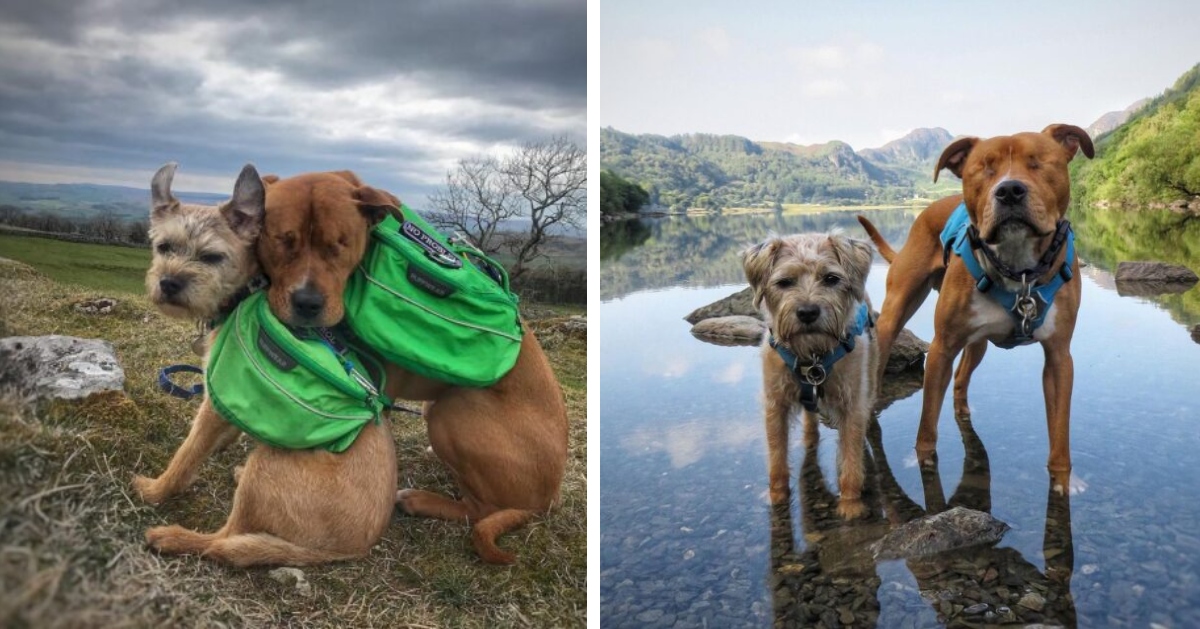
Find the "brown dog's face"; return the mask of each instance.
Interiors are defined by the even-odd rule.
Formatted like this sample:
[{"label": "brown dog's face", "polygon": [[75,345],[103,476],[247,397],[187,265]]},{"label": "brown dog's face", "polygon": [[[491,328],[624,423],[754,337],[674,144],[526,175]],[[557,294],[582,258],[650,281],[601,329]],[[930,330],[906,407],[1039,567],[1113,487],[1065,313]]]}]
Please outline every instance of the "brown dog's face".
[{"label": "brown dog's face", "polygon": [[753,290],[755,306],[762,309],[773,334],[796,354],[806,358],[811,354],[822,354],[832,350],[855,315],[855,305],[865,299],[865,280],[870,269],[872,250],[870,244],[835,234],[799,234],[785,237],[773,237],[742,252],[744,270]]},{"label": "brown dog's face", "polygon": [[1048,237],[1053,233],[1057,223],[1066,213],[1070,198],[1068,163],[1080,148],[1089,159],[1094,156],[1093,145],[1086,132],[1076,126],[1055,124],[1038,133],[1029,132],[984,139],[970,137],[958,139],[945,149],[936,167],[934,181],[941,169],[948,168],[963,180],[963,195],[973,223],[986,243],[995,244],[1010,240]]},{"label": "brown dog's face", "polygon": [[347,281],[366,251],[370,229],[384,217],[388,207],[399,207],[399,200],[388,193],[363,185],[353,173],[340,171],[328,173],[312,173],[281,180],[269,175],[263,180],[267,183],[265,222],[258,244],[258,256],[263,272],[270,280],[268,302],[274,314],[288,325],[299,327],[325,327],[337,324],[344,316],[342,297]]}]

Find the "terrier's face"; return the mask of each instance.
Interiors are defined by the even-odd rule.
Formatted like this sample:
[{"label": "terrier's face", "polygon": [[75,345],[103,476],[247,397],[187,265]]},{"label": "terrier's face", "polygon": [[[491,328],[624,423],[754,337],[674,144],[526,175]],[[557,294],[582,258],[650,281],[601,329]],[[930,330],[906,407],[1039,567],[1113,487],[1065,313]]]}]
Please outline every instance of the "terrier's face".
[{"label": "terrier's face", "polygon": [[847,238],[839,234],[800,234],[781,237],[773,236],[743,252],[743,266],[754,293],[754,304],[762,311],[771,330],[777,340],[800,356],[829,352],[836,346],[855,315],[855,305],[865,299],[865,282],[872,259],[872,249],[868,243]]},{"label": "terrier's face", "polygon": [[254,247],[261,226],[264,204],[263,185],[254,167],[247,164],[238,178],[231,200],[219,206],[183,204],[172,195],[170,188],[177,164],[171,163],[162,167],[154,176],[151,187],[152,197],[149,235],[153,254],[152,265],[146,276],[147,289],[152,302],[166,315],[182,318],[211,319],[219,313],[223,304],[230,299],[259,272]]}]

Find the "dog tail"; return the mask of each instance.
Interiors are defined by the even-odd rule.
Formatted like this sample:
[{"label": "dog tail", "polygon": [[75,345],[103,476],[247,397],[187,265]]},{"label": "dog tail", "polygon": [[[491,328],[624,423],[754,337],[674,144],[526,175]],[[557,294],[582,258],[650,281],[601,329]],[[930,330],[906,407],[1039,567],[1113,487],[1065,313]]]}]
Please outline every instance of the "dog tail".
[{"label": "dog tail", "polygon": [[205,557],[238,567],[244,567],[266,565],[277,565],[296,566],[317,564],[354,558],[361,555],[342,553],[301,546],[270,534],[262,533],[233,535],[212,541],[200,554]]},{"label": "dog tail", "polygon": [[883,258],[889,263],[893,262],[896,253],[870,221],[862,215],[858,215],[857,219],[866,231]]},{"label": "dog tail", "polygon": [[532,511],[516,509],[505,509],[493,513],[476,522],[473,527],[472,538],[474,548],[484,562],[494,564],[513,564],[516,560],[516,556],[499,548],[495,541],[497,537],[525,525],[535,515]]}]

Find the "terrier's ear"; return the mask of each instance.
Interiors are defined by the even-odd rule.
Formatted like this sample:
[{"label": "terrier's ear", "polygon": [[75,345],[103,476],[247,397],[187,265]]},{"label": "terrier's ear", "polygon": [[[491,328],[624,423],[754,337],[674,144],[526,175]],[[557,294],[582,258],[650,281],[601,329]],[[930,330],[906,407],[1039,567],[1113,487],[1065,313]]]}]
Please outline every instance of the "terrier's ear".
[{"label": "terrier's ear", "polygon": [[865,281],[872,263],[874,250],[869,242],[838,235],[829,235],[829,244],[834,256],[847,273],[847,281],[856,298],[861,299],[865,290]]},{"label": "terrier's ear", "polygon": [[151,210],[150,215],[151,221],[156,221],[180,209],[180,202],[171,194],[171,183],[178,166],[177,162],[169,162],[160,168],[152,178],[151,187]]},{"label": "terrier's ear", "polygon": [[[353,195],[360,211],[367,219],[370,225],[373,226],[384,220],[389,212],[398,211],[401,204],[400,200],[391,193],[365,185],[360,185],[354,190]],[[342,171],[352,175],[349,171]]]},{"label": "terrier's ear", "polygon": [[1051,137],[1065,148],[1070,159],[1074,157],[1078,150],[1082,148],[1084,155],[1090,159],[1094,157],[1094,148],[1091,139],[1085,130],[1073,125],[1061,124],[1051,124],[1044,129],[1042,133]]},{"label": "terrier's ear", "polygon": [[246,164],[240,173],[235,185],[231,200],[222,206],[220,211],[227,223],[234,232],[249,240],[257,237],[262,225],[265,208],[265,190],[262,179],[252,164]]},{"label": "terrier's ear", "polygon": [[765,282],[775,261],[775,256],[784,241],[776,236],[770,236],[767,240],[743,250],[741,255],[744,272],[753,292],[753,304],[756,308],[760,307],[765,291]]},{"label": "terrier's ear", "polygon": [[964,137],[953,142],[945,148],[938,161],[933,176],[933,182],[937,182],[940,171],[945,168],[949,168],[953,174],[961,179],[963,166],[972,149],[980,140],[976,137]]},{"label": "terrier's ear", "polygon": [[269,174],[261,178],[264,187],[268,187],[273,184],[279,181],[280,177],[274,174]]}]

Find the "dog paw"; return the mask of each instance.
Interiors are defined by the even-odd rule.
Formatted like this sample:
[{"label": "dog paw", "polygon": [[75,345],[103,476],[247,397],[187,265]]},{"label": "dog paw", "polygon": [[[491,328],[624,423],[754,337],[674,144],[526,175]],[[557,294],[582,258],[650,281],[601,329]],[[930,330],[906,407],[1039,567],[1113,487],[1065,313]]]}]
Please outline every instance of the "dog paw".
[{"label": "dog paw", "polygon": [[772,505],[778,505],[788,503],[790,498],[790,491],[787,481],[781,482],[771,482],[769,489],[769,497]]},{"label": "dog paw", "polygon": [[1056,478],[1053,484],[1053,491],[1060,495],[1076,496],[1085,492],[1089,487],[1088,483],[1072,472],[1071,473],[1065,483]]},{"label": "dog paw", "polygon": [[155,505],[161,503],[166,497],[165,493],[156,479],[135,475],[132,482],[134,491],[142,501],[148,504]]},{"label": "dog paw", "polygon": [[396,492],[395,502],[407,515],[415,515],[414,503],[416,498],[417,490],[413,489],[401,489]]},{"label": "dog paw", "polygon": [[838,503],[837,510],[838,515],[845,520],[853,520],[866,514],[866,507],[861,499],[853,498],[854,499],[841,498]]},{"label": "dog paw", "polygon": [[182,551],[177,548],[175,543],[178,538],[176,530],[182,528],[176,525],[153,527],[147,530],[145,534],[146,543],[152,549],[160,553],[167,554],[177,554]]}]

